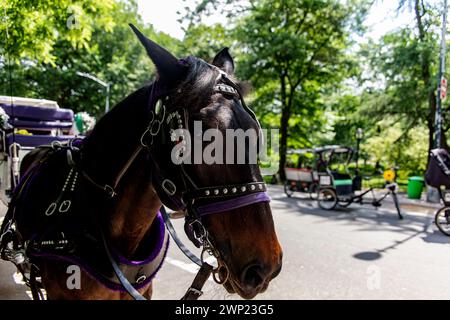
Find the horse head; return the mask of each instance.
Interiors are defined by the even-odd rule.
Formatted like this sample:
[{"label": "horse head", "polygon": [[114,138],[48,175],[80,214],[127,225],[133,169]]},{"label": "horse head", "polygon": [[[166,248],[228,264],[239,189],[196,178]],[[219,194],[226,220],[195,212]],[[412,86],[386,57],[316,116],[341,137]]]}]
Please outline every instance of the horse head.
[{"label": "horse head", "polygon": [[151,90],[150,124],[141,141],[150,149],[153,160],[155,187],[162,202],[171,209],[186,212],[185,229],[190,239],[198,246],[203,245],[206,250],[214,255],[219,262],[215,278],[231,293],[238,293],[241,297],[249,299],[266,290],[269,283],[281,271],[282,251],[276,235],[269,200],[256,158],[259,143],[261,138],[259,125],[253,113],[245,104],[242,94],[242,89],[234,77],[234,62],[226,48],[220,51],[210,64],[196,57],[177,59],[169,52],[146,37],[133,26],[132,27],[158,71],[157,87]]}]

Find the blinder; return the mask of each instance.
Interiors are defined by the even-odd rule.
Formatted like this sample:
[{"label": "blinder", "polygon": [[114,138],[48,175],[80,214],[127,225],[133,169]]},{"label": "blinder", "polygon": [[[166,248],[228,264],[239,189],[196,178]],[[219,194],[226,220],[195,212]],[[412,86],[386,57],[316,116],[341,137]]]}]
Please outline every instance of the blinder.
[{"label": "blinder", "polygon": [[[210,214],[225,212],[260,202],[269,202],[271,198],[267,195],[264,181],[255,181],[239,184],[198,187],[194,181],[186,171],[183,163],[175,164],[170,161],[158,161],[150,156],[154,169],[154,177],[158,194],[165,205],[177,211],[180,218],[180,212],[185,211],[185,231],[189,239],[198,247],[206,241],[209,247],[213,247],[204,233],[204,229],[201,222],[203,216]],[[188,123],[189,118],[187,109],[183,107],[168,107],[166,103],[170,100],[169,95],[158,98],[156,103],[150,106],[151,114],[149,126],[141,138],[142,145],[157,152],[151,154],[158,154],[164,159],[168,160],[167,156],[160,151],[163,146],[173,146],[180,143],[185,144],[187,140],[182,136],[177,138],[173,133],[177,129],[189,130]],[[261,128],[255,114],[245,103],[239,88],[222,70],[213,89],[213,93],[221,93],[225,98],[239,100],[243,108],[257,124],[258,129],[261,133]],[[157,113],[155,108],[161,109]],[[258,134],[260,140],[262,135]]]}]

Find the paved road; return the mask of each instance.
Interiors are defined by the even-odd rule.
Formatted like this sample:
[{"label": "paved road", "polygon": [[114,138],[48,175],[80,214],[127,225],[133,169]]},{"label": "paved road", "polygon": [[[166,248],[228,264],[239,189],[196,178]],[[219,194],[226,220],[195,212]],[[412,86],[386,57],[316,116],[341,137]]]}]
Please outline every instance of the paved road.
[{"label": "paved road", "polygon": [[[271,204],[278,235],[284,250],[284,260],[282,272],[272,283],[267,292],[257,297],[259,299],[450,299],[450,238],[441,235],[432,222],[434,209],[418,208],[411,206],[404,206],[405,219],[400,222],[390,204],[377,211],[367,206],[354,205],[349,208],[329,212],[318,209],[315,202],[298,198],[286,198],[280,187],[270,187],[270,193],[273,200]],[[192,281],[196,270],[195,266],[187,260],[172,242],[165,264],[154,282],[154,299],[179,299]],[[0,299],[18,299],[27,298],[24,286],[15,284],[12,279],[13,268],[5,262],[0,262]],[[237,295],[231,295],[215,283],[208,281],[202,299],[238,299]],[[177,219],[174,223],[182,236],[182,221]]]}]

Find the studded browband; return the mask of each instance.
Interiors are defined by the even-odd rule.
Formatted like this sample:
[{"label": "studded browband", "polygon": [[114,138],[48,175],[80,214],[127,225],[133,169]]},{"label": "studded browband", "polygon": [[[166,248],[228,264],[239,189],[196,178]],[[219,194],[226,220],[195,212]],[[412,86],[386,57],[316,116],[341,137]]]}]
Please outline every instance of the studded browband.
[{"label": "studded browband", "polygon": [[266,192],[267,190],[266,186],[264,182],[254,182],[250,183],[246,183],[226,186],[216,186],[199,188],[188,192],[184,195],[185,200],[194,199],[200,199],[232,197],[261,192]]}]

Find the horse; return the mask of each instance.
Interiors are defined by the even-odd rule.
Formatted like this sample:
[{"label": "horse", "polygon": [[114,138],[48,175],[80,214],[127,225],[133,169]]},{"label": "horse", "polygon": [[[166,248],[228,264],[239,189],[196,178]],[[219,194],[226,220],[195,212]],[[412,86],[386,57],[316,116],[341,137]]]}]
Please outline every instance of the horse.
[{"label": "horse", "polygon": [[[57,143],[32,151],[23,159],[21,167],[21,182],[15,190],[2,228],[2,235],[12,232],[5,223],[14,224],[15,238],[21,245],[12,246],[23,249],[25,260],[31,263],[31,271],[40,276],[48,299],[131,299],[107,258],[112,258],[136,291],[147,299],[151,299],[154,274],[162,267],[169,241],[161,214],[163,205],[185,216],[185,231],[193,242],[215,256],[219,265],[215,270],[215,276],[229,293],[236,293],[245,299],[251,299],[268,288],[269,282],[280,273],[282,264],[282,249],[277,237],[268,197],[258,164],[252,163],[236,164],[174,163],[172,156],[174,148],[182,146],[181,155],[186,151],[186,139],[174,137],[174,130],[181,129],[192,134],[194,121],[200,121],[205,128],[212,128],[224,133],[227,129],[260,130],[258,122],[243,100],[241,86],[234,77],[234,62],[227,48],[222,49],[210,63],[192,56],[180,59],[142,34],[136,27],[130,25],[158,71],[156,80],[132,93],[102,117],[91,132],[82,140],[75,139],[66,144]],[[72,277],[78,272],[80,278]]]}]

